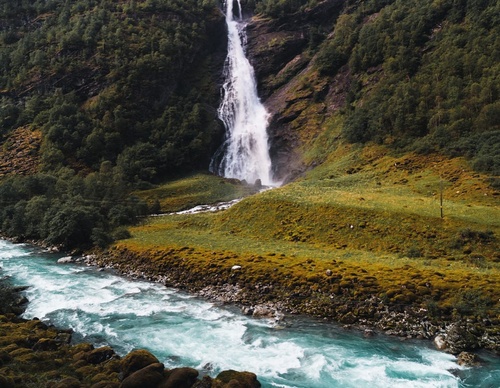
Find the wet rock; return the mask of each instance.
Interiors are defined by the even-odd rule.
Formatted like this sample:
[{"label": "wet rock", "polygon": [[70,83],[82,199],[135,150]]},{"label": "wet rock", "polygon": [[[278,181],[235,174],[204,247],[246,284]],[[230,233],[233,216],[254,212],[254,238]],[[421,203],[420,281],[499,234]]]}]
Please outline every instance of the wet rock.
[{"label": "wet rock", "polygon": [[262,305],[258,305],[253,308],[253,311],[252,316],[258,318],[273,318],[275,315],[275,311],[268,306]]},{"label": "wet rock", "polygon": [[187,367],[173,369],[168,372],[168,376],[166,380],[160,384],[158,388],[191,388],[195,383],[199,374],[197,370]]},{"label": "wet rock", "polygon": [[253,315],[254,310],[253,308],[248,306],[245,306],[241,308],[241,311],[243,315],[249,316]]},{"label": "wet rock", "polygon": [[364,337],[367,338],[373,337],[375,336],[375,332],[373,330],[369,329],[365,329],[363,333]]},{"label": "wet rock", "polygon": [[147,366],[155,363],[159,363],[159,360],[152,354],[146,350],[141,349],[139,350],[135,350],[131,352],[127,355],[121,360],[121,371],[123,380],[133,373]]},{"label": "wet rock", "polygon": [[461,366],[478,366],[482,363],[480,359],[476,354],[468,352],[461,352],[457,357],[457,363]]},{"label": "wet rock", "polygon": [[111,347],[107,346],[106,347],[102,347],[97,349],[92,350],[86,357],[86,361],[91,364],[99,364],[115,356],[115,352],[114,351]]},{"label": "wet rock", "polygon": [[160,363],[153,363],[133,373],[124,379],[121,384],[119,388],[157,388],[164,378],[163,372],[164,370],[164,365]]},{"label": "wet rock", "polygon": [[473,325],[470,325],[465,322],[456,322],[451,324],[447,327],[445,339],[447,346],[446,350],[453,354],[458,354],[463,351],[468,351],[473,350],[479,348],[479,342],[478,333],[474,333],[475,329]]},{"label": "wet rock", "polygon": [[57,260],[57,263],[60,264],[70,263],[73,262],[73,258],[70,256],[65,256],[67,257],[63,257]]},{"label": "wet rock", "polygon": [[447,346],[445,339],[443,335],[437,335],[434,339],[434,343],[435,345],[438,350],[445,350]]}]

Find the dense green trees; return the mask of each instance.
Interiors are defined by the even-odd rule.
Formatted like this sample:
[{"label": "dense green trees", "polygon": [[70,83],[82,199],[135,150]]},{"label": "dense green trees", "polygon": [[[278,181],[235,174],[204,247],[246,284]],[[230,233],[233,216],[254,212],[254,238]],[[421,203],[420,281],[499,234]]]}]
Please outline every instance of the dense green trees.
[{"label": "dense green trees", "polygon": [[474,168],[500,176],[500,160],[494,156],[498,154],[498,139],[500,128],[500,38],[500,4],[496,1],[476,1],[458,0],[424,1],[394,0],[390,1],[368,1],[350,8],[338,19],[331,35],[319,48],[316,64],[322,75],[334,76],[343,67],[350,74],[353,91],[347,98],[346,117],[343,133],[350,142],[376,141],[407,150],[412,149],[422,152],[442,152],[470,157]]},{"label": "dense green trees", "polygon": [[25,239],[44,240],[50,244],[71,248],[83,247],[91,244],[104,246],[111,241],[113,231],[120,225],[135,223],[138,217],[148,213],[148,207],[136,198],[130,196],[121,171],[117,168],[111,168],[111,163],[106,162],[101,165],[100,171],[92,173],[83,178],[65,167],[55,174],[41,174],[4,180],[0,186],[0,209],[1,229],[5,234]]},{"label": "dense green trees", "polygon": [[111,232],[121,225],[132,222],[145,211],[145,205],[127,195],[134,188],[193,169],[208,166],[210,157],[220,142],[223,130],[216,117],[219,91],[217,81],[224,58],[224,19],[213,0],[130,0],[119,2],[107,0],[58,0],[16,1],[0,0],[0,140],[7,139],[10,132],[21,126],[42,130],[41,173],[35,176],[4,179],[0,185],[0,230],[7,235],[43,240],[70,248],[93,243],[103,245],[109,241]]},{"label": "dense green trees", "polygon": [[[218,88],[214,80],[219,75],[210,72],[215,56],[220,70],[223,58],[216,57],[218,47],[223,48],[223,19],[214,2],[168,0],[112,2],[105,0],[88,0],[54,1],[0,2],[4,11],[0,25],[0,47],[1,135],[21,125],[33,123],[44,130],[44,161],[49,170],[65,164],[70,160],[75,164],[97,170],[101,162],[106,160],[116,163],[120,154],[137,143],[153,143],[157,154],[170,155],[172,147],[191,154],[182,164],[166,157],[153,175],[149,173],[142,178],[164,177],[181,169],[188,170],[208,164],[209,158],[223,132],[216,118]],[[188,130],[194,121],[197,126],[195,130]],[[167,113],[173,110],[179,113],[174,117]],[[24,22],[19,22],[19,15],[24,15]]]}]

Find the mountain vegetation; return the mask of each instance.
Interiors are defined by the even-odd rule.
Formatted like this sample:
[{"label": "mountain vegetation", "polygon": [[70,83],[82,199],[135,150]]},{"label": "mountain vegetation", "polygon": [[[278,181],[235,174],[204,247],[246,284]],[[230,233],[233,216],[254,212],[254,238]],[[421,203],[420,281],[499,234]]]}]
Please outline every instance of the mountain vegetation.
[{"label": "mountain vegetation", "polygon": [[[110,232],[148,211],[144,204],[128,195],[132,190],[167,180],[180,174],[206,168],[224,133],[216,114],[225,41],[223,16],[214,1],[136,0],[113,2],[108,0],[40,1],[1,1],[0,40],[0,135],[3,143],[0,193],[1,231],[7,235],[40,240],[69,247],[90,244],[106,245],[111,239]],[[376,0],[362,1],[266,0],[244,2],[244,7],[276,27],[297,20],[307,43],[297,44],[301,66],[270,69],[281,80],[271,85],[261,82],[264,94],[268,93],[272,113],[276,118],[287,112],[272,107],[272,94],[295,82],[299,83],[286,99],[301,100],[299,123],[292,128],[275,120],[270,130],[274,135],[273,154],[299,155],[305,165],[321,163],[331,150],[322,149],[311,158],[304,157],[313,146],[308,140],[322,133],[333,115],[342,129],[341,138],[351,143],[378,143],[398,152],[436,153],[467,157],[474,169],[489,174],[493,185],[498,185],[500,117],[500,78],[499,5],[495,1],[459,0],[426,1]],[[337,95],[341,103],[323,112],[324,120],[318,120],[313,106],[331,105],[332,89],[341,82],[345,86]],[[276,39],[268,43],[279,54],[288,41]],[[21,133],[30,140],[18,147],[11,146]],[[276,160],[278,176],[288,174]],[[258,74],[263,80],[258,57],[254,55]],[[326,17],[317,15],[326,6]],[[296,95],[310,89],[304,98]],[[69,220],[58,226],[57,219]]]},{"label": "mountain vegetation", "polygon": [[[109,231],[124,223],[129,223],[144,210],[138,200],[128,196],[132,189],[185,172],[206,167],[222,136],[222,128],[215,119],[218,90],[216,83],[222,66],[224,41],[223,17],[213,1],[162,1],[52,1],[2,1],[0,27],[0,134],[3,144],[2,181],[0,199],[1,229],[4,234],[39,240],[72,248],[90,243],[102,245],[110,241]],[[32,139],[25,146],[13,147],[14,139],[20,131]],[[35,153],[37,165],[30,169],[22,168]],[[27,172],[28,177],[19,177],[18,171]],[[32,144],[30,152],[21,152]],[[20,154],[24,162],[17,163]]]},{"label": "mountain vegetation", "polygon": [[[245,13],[256,15],[248,22],[248,54],[255,69],[260,93],[270,113],[270,145],[276,177],[288,184],[242,201],[224,213],[145,218],[146,214],[182,210],[190,206],[235,198],[254,191],[238,183],[195,172],[207,170],[210,158],[224,138],[223,129],[216,115],[226,43],[223,15],[214,1],[176,0],[80,0],[1,1],[0,38],[0,230],[3,235],[42,241],[69,249],[110,246],[110,260],[119,266],[136,265],[154,278],[165,268],[181,268],[178,285],[203,286],[209,277],[216,284],[240,285],[247,293],[239,302],[287,300],[294,311],[330,317],[347,324],[379,321],[383,328],[402,335],[432,337],[445,322],[468,318],[468,333],[482,340],[462,345],[461,350],[482,346],[498,350],[499,265],[500,93],[500,4],[491,0],[250,0],[243,2]],[[388,311],[402,314],[408,307],[418,316],[422,310],[435,329],[416,334],[381,318]],[[390,307],[385,313],[372,308],[374,303]],[[229,271],[234,264],[244,268],[237,276]]]}]

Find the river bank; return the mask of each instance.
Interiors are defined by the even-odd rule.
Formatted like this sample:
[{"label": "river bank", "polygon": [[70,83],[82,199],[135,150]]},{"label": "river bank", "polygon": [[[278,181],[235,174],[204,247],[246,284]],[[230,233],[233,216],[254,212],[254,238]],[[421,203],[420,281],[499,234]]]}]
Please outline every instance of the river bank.
[{"label": "river bank", "polygon": [[[299,291],[291,292],[288,286],[290,275],[283,274],[283,282],[276,281],[276,276],[262,271],[259,281],[255,282],[255,277],[248,277],[245,268],[239,265],[222,265],[218,259],[199,262],[198,266],[191,260],[196,253],[191,249],[185,247],[180,250],[137,252],[121,247],[116,247],[102,254],[86,256],[85,262],[90,265],[117,270],[120,274],[136,279],[144,279],[183,290],[213,301],[240,305],[243,313],[257,317],[273,318],[279,321],[285,319],[285,314],[302,314],[313,317],[326,319],[342,324],[347,328],[362,330],[366,336],[373,336],[378,332],[404,339],[414,338],[433,341],[439,349],[458,356],[458,362],[462,364],[477,365],[479,359],[472,352],[482,349],[490,350],[498,355],[500,351],[500,333],[498,321],[491,319],[448,319],[435,315],[419,306],[388,304],[374,295],[368,298],[357,298],[355,292],[338,294],[334,293],[331,285],[319,278],[315,279],[317,287],[304,287]],[[330,274],[326,273],[323,279],[328,279]]]},{"label": "river bank", "polygon": [[[495,381],[498,377],[498,360],[486,352],[479,353],[484,361],[481,368],[473,368],[457,365],[455,356],[433,350],[429,341],[411,340],[403,341],[383,335],[374,335],[369,340],[356,330],[346,330],[325,320],[309,319],[303,316],[278,316],[279,321],[267,318],[257,319],[240,315],[236,306],[204,301],[189,294],[150,281],[129,279],[113,270],[104,270],[72,262],[61,254],[45,253],[25,245],[4,244],[1,248],[2,268],[16,283],[31,286],[25,292],[30,301],[25,317],[41,317],[44,323],[73,329],[72,338],[78,342],[91,342],[97,348],[110,346],[122,357],[134,349],[148,349],[170,369],[186,365],[213,377],[225,370],[252,370],[264,387],[281,386],[301,388],[328,388],[334,386],[365,386],[368,382],[377,387],[391,386],[402,379],[410,386],[420,386],[424,382],[430,386],[482,386],[485,381]],[[265,309],[258,306],[255,310],[265,313]],[[70,260],[83,261],[81,257],[76,256]],[[225,292],[234,292],[229,286]]]},{"label": "river bank", "polygon": [[167,368],[149,351],[142,349],[133,350],[121,356],[111,347],[106,345],[96,347],[89,343],[73,342],[73,330],[59,328],[35,318],[25,319],[21,317],[29,302],[24,293],[29,287],[12,286],[8,277],[4,277],[0,268],[0,387],[5,388],[15,388],[31,386],[57,388],[81,388],[85,387],[102,388],[184,387],[221,388],[227,387],[256,388],[262,386],[254,373],[229,370],[221,371],[215,378],[201,374],[198,370],[188,367]]}]

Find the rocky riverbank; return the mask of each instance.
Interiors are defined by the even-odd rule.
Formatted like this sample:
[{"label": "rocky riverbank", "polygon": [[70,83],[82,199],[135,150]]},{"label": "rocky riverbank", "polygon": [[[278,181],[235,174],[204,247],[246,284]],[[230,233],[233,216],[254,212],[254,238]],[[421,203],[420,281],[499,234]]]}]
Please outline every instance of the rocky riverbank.
[{"label": "rocky riverbank", "polygon": [[37,319],[26,320],[19,317],[28,301],[21,293],[23,288],[11,286],[4,277],[0,282],[0,387],[5,388],[37,387],[58,388],[141,388],[150,387],[173,388],[257,388],[261,386],[255,374],[249,372],[223,371],[214,378],[207,376],[200,378],[197,370],[188,367],[168,369],[152,354],[145,350],[135,350],[121,358],[113,349],[107,346],[96,348],[89,343],[71,344],[72,330],[64,330],[49,326]]},{"label": "rocky riverbank", "polygon": [[439,316],[439,312],[408,304],[389,304],[375,296],[360,299],[354,290],[349,293],[336,294],[324,283],[318,279],[319,287],[295,287],[295,291],[291,292],[288,286],[289,282],[265,281],[267,275],[263,274],[258,282],[246,275],[245,269],[240,266],[221,267],[213,262],[201,262],[198,267],[188,260],[190,250],[186,248],[179,251],[162,252],[154,251],[138,253],[125,248],[114,248],[99,256],[88,256],[86,260],[87,264],[105,268],[112,268],[129,277],[149,280],[190,292],[207,299],[222,303],[234,303],[240,305],[245,314],[282,320],[286,314],[304,314],[309,316],[327,319],[343,324],[345,327],[363,330],[366,336],[372,336],[378,332],[403,338],[416,338],[434,341],[437,348],[458,356],[459,363],[477,364],[477,357],[470,353],[482,349],[487,349],[500,354],[500,328],[498,320],[490,319],[462,319],[455,317]]}]

